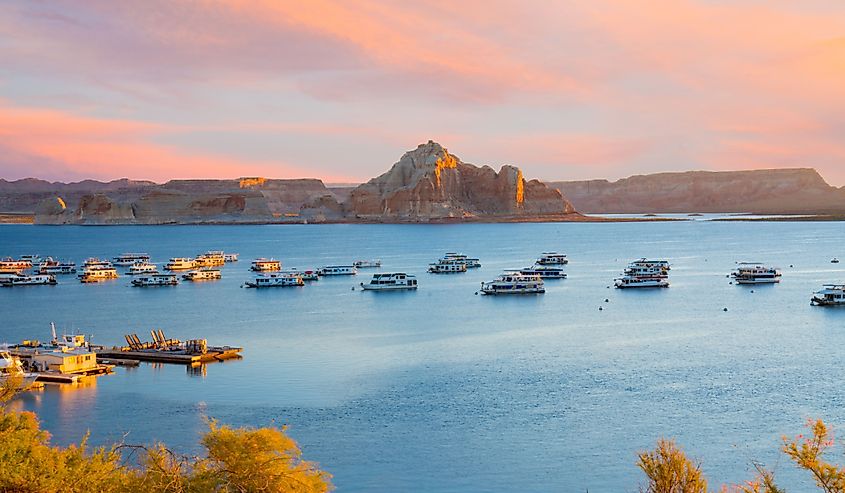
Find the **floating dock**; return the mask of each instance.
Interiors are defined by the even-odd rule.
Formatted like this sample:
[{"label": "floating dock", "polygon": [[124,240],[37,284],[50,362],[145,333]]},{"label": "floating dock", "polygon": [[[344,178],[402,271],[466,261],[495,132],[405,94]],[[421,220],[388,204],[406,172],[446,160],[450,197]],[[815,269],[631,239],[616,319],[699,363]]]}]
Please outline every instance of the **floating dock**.
[{"label": "floating dock", "polygon": [[128,346],[106,348],[106,347],[93,348],[98,357],[111,360],[133,360],[150,362],[194,365],[240,358],[243,348],[230,346],[208,346],[205,339],[197,339],[182,341],[167,338],[161,329],[150,331],[152,342],[145,342],[140,340],[137,334],[128,334],[124,336]]}]

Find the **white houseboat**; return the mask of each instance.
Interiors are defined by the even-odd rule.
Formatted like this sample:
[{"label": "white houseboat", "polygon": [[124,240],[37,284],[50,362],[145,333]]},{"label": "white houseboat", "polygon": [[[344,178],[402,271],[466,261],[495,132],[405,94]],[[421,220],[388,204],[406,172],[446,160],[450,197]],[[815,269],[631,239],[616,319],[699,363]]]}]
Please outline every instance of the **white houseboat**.
[{"label": "white houseboat", "polygon": [[113,267],[94,266],[85,268],[83,270],[78,276],[78,277],[82,283],[88,283],[99,282],[118,278],[119,276],[117,270]]},{"label": "white houseboat", "polygon": [[113,258],[113,264],[116,266],[131,266],[136,263],[143,262],[148,262],[150,259],[150,255],[146,253],[124,253],[120,255]]},{"label": "white houseboat", "polygon": [[781,279],[782,275],[781,271],[776,268],[770,267],[757,263],[744,262],[739,264],[737,269],[730,274],[737,284],[752,284],[779,283]]},{"label": "white houseboat", "polygon": [[257,272],[270,272],[279,271],[281,268],[281,262],[277,260],[273,259],[262,258],[258,258],[252,262],[250,270]]},{"label": "white houseboat", "polygon": [[360,283],[361,289],[376,291],[401,290],[413,290],[417,289],[417,281],[415,276],[402,273],[378,273],[373,275],[369,283]]},{"label": "white houseboat", "polygon": [[326,266],[319,269],[318,270],[319,275],[324,276],[347,275],[357,275],[357,270],[354,266],[350,265],[346,265],[344,266]]},{"label": "white houseboat", "polygon": [[227,263],[233,262],[237,262],[239,257],[239,253],[224,253],[224,261]]},{"label": "white houseboat", "polygon": [[811,305],[820,306],[828,306],[845,305],[845,285],[841,284],[830,284],[824,285],[821,290],[814,293],[810,303]]},{"label": "white houseboat", "polygon": [[47,275],[35,274],[31,275],[21,274],[17,274],[0,274],[0,286],[6,287],[40,285],[54,285],[58,283],[54,275]]},{"label": "white houseboat", "polygon": [[132,286],[139,287],[172,286],[179,285],[178,277],[174,274],[160,273],[154,273],[156,274],[140,275],[134,278],[131,282]]},{"label": "white houseboat", "polygon": [[181,277],[187,281],[194,281],[217,280],[221,279],[222,277],[221,271],[218,269],[213,269],[207,268],[188,272]]},{"label": "white houseboat", "polygon": [[536,264],[536,265],[517,270],[520,274],[531,276],[538,276],[544,279],[564,279],[568,276],[561,268],[550,265]]},{"label": "white houseboat", "polygon": [[631,263],[624,271],[624,275],[632,277],[641,277],[668,278],[668,272],[663,267],[652,265],[646,265]]},{"label": "white houseboat", "polygon": [[244,284],[245,287],[254,288],[277,287],[283,287],[304,286],[304,282],[301,277],[294,275],[278,273],[266,273],[255,277],[255,279],[248,281]]},{"label": "white houseboat", "polygon": [[381,259],[375,259],[373,260],[357,260],[353,262],[353,266],[358,269],[365,268],[380,268],[382,264]]},{"label": "white houseboat", "polygon": [[107,260],[102,260],[98,258],[92,258],[87,258],[83,265],[83,270],[90,268],[112,268],[113,266],[111,262]]},{"label": "white houseboat", "polygon": [[129,267],[128,274],[131,275],[135,275],[148,274],[159,273],[156,265],[151,263],[145,262],[139,262]]},{"label": "white houseboat", "polygon": [[493,281],[481,283],[481,292],[484,294],[538,294],[545,293],[544,282],[539,276],[533,275],[527,275],[515,273],[505,273],[501,275]]},{"label": "white houseboat", "polygon": [[642,267],[650,267],[661,268],[666,271],[671,270],[671,263],[667,260],[658,260],[643,258],[641,258],[632,262],[629,267],[637,266]]},{"label": "white houseboat", "polygon": [[455,260],[441,259],[436,263],[429,264],[428,272],[437,274],[444,273],[462,273],[467,271],[467,263],[457,261]]},{"label": "white houseboat", "polygon": [[61,262],[48,257],[38,265],[35,271],[39,274],[50,274],[54,275],[59,274],[72,274],[76,273],[76,264],[72,262]]},{"label": "white houseboat", "polygon": [[567,255],[555,252],[543,252],[540,258],[536,260],[536,264],[545,266],[548,265],[566,265],[569,261]]},{"label": "white houseboat", "polygon": [[451,252],[449,252],[444,255],[443,260],[452,260],[460,263],[464,263],[467,268],[481,268],[480,260],[477,258],[468,258],[466,254]]},{"label": "white houseboat", "polygon": [[317,270],[299,270],[295,268],[291,268],[286,270],[280,271],[282,274],[286,274],[301,277],[305,281],[318,281],[320,276]]},{"label": "white houseboat", "polygon": [[670,284],[667,278],[659,277],[655,277],[633,276],[627,275],[615,280],[615,287],[620,289],[629,288],[652,288],[656,287],[661,288],[669,287]]}]

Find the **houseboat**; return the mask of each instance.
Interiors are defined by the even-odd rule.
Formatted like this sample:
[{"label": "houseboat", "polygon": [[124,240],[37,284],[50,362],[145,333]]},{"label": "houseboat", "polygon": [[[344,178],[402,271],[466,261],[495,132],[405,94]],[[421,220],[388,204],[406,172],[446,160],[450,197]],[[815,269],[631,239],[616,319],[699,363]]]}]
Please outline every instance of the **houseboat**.
[{"label": "houseboat", "polygon": [[463,254],[453,252],[449,252],[444,255],[443,259],[456,261],[460,263],[464,263],[467,268],[481,268],[480,260],[477,258],[470,258]]},{"label": "houseboat", "polygon": [[233,262],[237,262],[239,257],[239,253],[224,253],[224,261],[227,263]]},{"label": "houseboat", "polygon": [[494,280],[481,283],[481,292],[484,294],[540,294],[545,292],[544,282],[539,276],[533,275],[527,275],[515,273],[504,273]]},{"label": "houseboat", "polygon": [[635,266],[644,267],[650,267],[661,268],[666,271],[671,270],[671,265],[669,261],[665,260],[654,260],[645,258],[641,258],[632,262],[629,267]]},{"label": "houseboat", "polygon": [[41,258],[40,255],[36,254],[24,254],[26,255],[21,255],[20,258],[22,261],[29,262],[30,266],[35,265],[40,262]]},{"label": "houseboat", "polygon": [[156,273],[155,274],[141,275],[134,278],[131,282],[132,286],[139,287],[172,286],[179,285],[178,277],[174,274]]},{"label": "houseboat", "polygon": [[119,276],[117,270],[113,267],[93,266],[95,267],[90,267],[84,268],[78,277],[82,283],[91,283],[104,281],[118,278]]},{"label": "houseboat", "polygon": [[413,290],[417,289],[417,281],[415,276],[402,273],[378,273],[373,275],[369,283],[360,283],[361,289],[376,291],[401,290]]},{"label": "houseboat", "polygon": [[165,265],[164,269],[167,270],[174,271],[191,270],[197,267],[195,259],[191,258],[180,258],[171,258],[169,262]]},{"label": "houseboat", "polygon": [[538,276],[543,279],[564,279],[568,276],[561,268],[550,265],[536,264],[536,265],[517,270],[518,273],[529,276]]},{"label": "houseboat", "polygon": [[277,260],[273,259],[262,258],[258,258],[251,263],[250,270],[257,272],[270,272],[279,271],[281,268],[281,262]]},{"label": "houseboat", "polygon": [[438,262],[430,264],[429,263],[428,272],[437,274],[444,273],[462,273],[467,271],[467,264],[465,263],[454,260],[440,259]]},{"label": "houseboat", "polygon": [[83,264],[83,270],[90,268],[112,268],[113,266],[111,262],[107,260],[100,260],[102,259],[92,257],[87,259]]},{"label": "houseboat", "polygon": [[2,274],[0,277],[0,286],[7,287],[41,285],[54,285],[58,283],[54,275],[47,275],[35,274],[31,275],[21,274]]},{"label": "houseboat", "polygon": [[279,287],[283,287],[304,286],[304,282],[302,278],[296,275],[277,273],[267,273],[256,276],[255,279],[248,281],[244,284],[245,287],[252,288]]},{"label": "houseboat", "polygon": [[301,271],[295,268],[291,268],[280,272],[284,274],[292,275],[301,277],[305,281],[318,281],[320,276],[317,270],[303,270]]},{"label": "houseboat", "polygon": [[624,271],[624,275],[632,277],[645,277],[664,278],[668,278],[668,272],[663,267],[652,265],[644,265],[631,263]]},{"label": "houseboat", "polygon": [[376,259],[374,260],[357,260],[353,262],[353,266],[358,269],[367,268],[380,268],[382,264],[381,260]]},{"label": "houseboat", "polygon": [[779,283],[781,279],[782,275],[781,271],[776,268],[765,266],[759,263],[754,263],[744,262],[739,264],[736,270],[730,274],[737,284],[752,284]]},{"label": "houseboat", "polygon": [[669,287],[669,282],[667,278],[661,277],[651,277],[630,275],[626,275],[615,280],[614,284],[616,288],[624,289],[625,288],[652,288],[656,287],[661,288]]},{"label": "houseboat", "polygon": [[35,270],[37,274],[49,274],[53,275],[62,274],[76,274],[76,264],[72,262],[60,262],[49,257],[41,262]]},{"label": "houseboat", "polygon": [[207,252],[207,253],[197,256],[195,260],[196,267],[216,267],[224,265],[225,261],[222,252]]},{"label": "houseboat", "polygon": [[537,259],[536,264],[545,266],[550,265],[566,265],[569,261],[567,255],[554,252],[543,252],[540,258]]},{"label": "houseboat", "polygon": [[6,257],[0,261],[0,272],[11,273],[15,273],[32,267],[32,263],[28,260],[22,260],[24,259],[17,260],[10,257]]},{"label": "houseboat", "polygon": [[810,303],[811,305],[820,306],[828,306],[845,305],[845,285],[841,284],[830,284],[822,286],[824,288],[814,293]]},{"label": "houseboat", "polygon": [[157,265],[151,263],[145,262],[139,262],[134,264],[129,268],[128,273],[130,275],[134,275],[151,274],[158,273]]},{"label": "houseboat", "polygon": [[25,372],[21,360],[17,356],[13,356],[8,350],[0,349],[0,385],[5,385],[9,379],[19,379],[15,384],[19,390],[27,390],[34,384],[38,376],[36,373]]},{"label": "houseboat", "polygon": [[218,269],[207,268],[188,272],[181,277],[187,281],[194,281],[217,280],[221,279],[222,277],[221,271]]},{"label": "houseboat", "polygon": [[319,269],[318,270],[319,275],[324,276],[349,275],[357,275],[357,269],[353,266],[347,265],[345,266],[326,266]]},{"label": "houseboat", "polygon": [[149,254],[143,253],[124,253],[120,255],[113,258],[113,265],[118,266],[131,266],[137,263],[142,262],[149,262],[150,258],[151,258]]}]

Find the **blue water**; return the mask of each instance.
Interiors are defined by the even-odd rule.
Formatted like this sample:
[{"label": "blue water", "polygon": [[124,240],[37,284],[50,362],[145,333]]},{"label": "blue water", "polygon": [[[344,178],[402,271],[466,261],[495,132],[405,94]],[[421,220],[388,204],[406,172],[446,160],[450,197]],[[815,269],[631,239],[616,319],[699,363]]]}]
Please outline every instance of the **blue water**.
[{"label": "blue water", "polygon": [[[635,491],[642,478],[635,466],[635,454],[662,436],[674,437],[701,462],[713,485],[750,479],[752,459],[775,466],[780,482],[798,492],[811,484],[778,451],[781,436],[801,433],[805,419],[820,416],[835,426],[845,424],[845,310],[809,307],[810,294],[823,283],[845,279],[845,264],[829,264],[831,256],[845,257],[845,230],[842,223],[730,223],[697,221],[680,223],[87,227],[0,226],[0,255],[41,254],[80,261],[89,256],[111,257],[125,251],[148,251],[156,262],[215,249],[241,253],[241,262],[225,266],[223,281],[147,289],[131,288],[127,277],[99,285],[83,285],[71,277],[61,278],[59,286],[0,289],[0,342],[49,337],[49,323],[95,335],[94,343],[119,344],[127,331],[148,339],[149,328],[162,328],[168,336],[182,339],[205,337],[212,343],[244,346],[243,360],[210,365],[199,371],[171,365],[120,369],[84,387],[47,389],[24,395],[15,405],[36,411],[57,443],[71,443],[90,430],[92,443],[163,441],[180,451],[195,451],[207,416],[236,425],[287,425],[306,455],[332,473],[340,491],[579,491],[602,492]],[[255,290],[238,288],[248,277],[249,259],[261,256],[280,258],[287,267],[305,268],[381,257],[385,270],[417,273],[420,285],[418,292],[376,293],[350,289],[369,276],[326,278],[302,288]],[[528,265],[541,251],[560,250],[570,254],[569,279],[547,281],[546,295],[507,298],[475,295],[481,281],[491,279],[504,269]],[[670,258],[672,288],[646,291],[608,289],[627,261],[642,256]],[[726,274],[741,260],[765,261],[784,268],[781,285],[744,287],[729,284]],[[460,275],[426,275],[425,266],[448,250],[479,256],[484,267]]]}]

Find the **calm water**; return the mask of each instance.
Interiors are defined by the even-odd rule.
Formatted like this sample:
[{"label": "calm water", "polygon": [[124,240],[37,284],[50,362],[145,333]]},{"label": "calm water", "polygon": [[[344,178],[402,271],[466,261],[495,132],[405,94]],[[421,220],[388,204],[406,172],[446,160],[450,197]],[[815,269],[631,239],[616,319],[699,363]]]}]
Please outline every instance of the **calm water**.
[{"label": "calm water", "polygon": [[[205,373],[188,371],[185,367],[144,365],[103,377],[85,388],[51,388],[24,396],[17,405],[37,412],[58,443],[70,443],[90,429],[93,442],[163,440],[181,451],[195,451],[207,415],[235,425],[287,424],[307,456],[331,472],[340,491],[635,491],[641,479],[634,456],[661,436],[674,436],[703,463],[713,483],[750,479],[751,459],[775,465],[781,482],[797,491],[809,486],[778,451],[780,436],[800,433],[806,417],[822,417],[835,425],[845,425],[845,364],[845,310],[809,307],[809,296],[823,283],[845,279],[845,264],[829,264],[831,256],[845,257],[845,230],[842,223],[727,223],[698,221],[644,224],[514,224],[435,226],[372,225],[181,227],[64,227],[0,226],[0,255],[35,253],[80,261],[89,256],[111,257],[125,251],[148,251],[157,262],[216,249],[241,253],[241,263],[226,265],[222,282],[153,289],[129,288],[127,277],[101,285],[84,285],[67,276],[56,286],[0,290],[0,342],[49,337],[49,323],[94,334],[94,343],[117,344],[128,331],[147,339],[153,326],[179,339],[206,337],[211,344],[243,345],[244,360],[206,366]],[[262,255],[282,259],[286,267],[304,268],[381,257],[385,269],[418,274],[419,292],[375,293],[350,289],[370,276],[327,278],[303,288],[252,290],[238,288],[248,276],[249,260]],[[570,255],[569,280],[548,280],[546,295],[510,298],[474,295],[480,281],[494,278],[502,269],[528,265],[541,251],[562,250]],[[641,256],[664,257],[672,260],[671,289],[648,291],[607,289],[628,260]],[[766,261],[784,268],[784,281],[778,286],[738,287],[724,277],[738,260]],[[448,250],[480,256],[483,267],[462,275],[426,275],[426,264]]]}]

